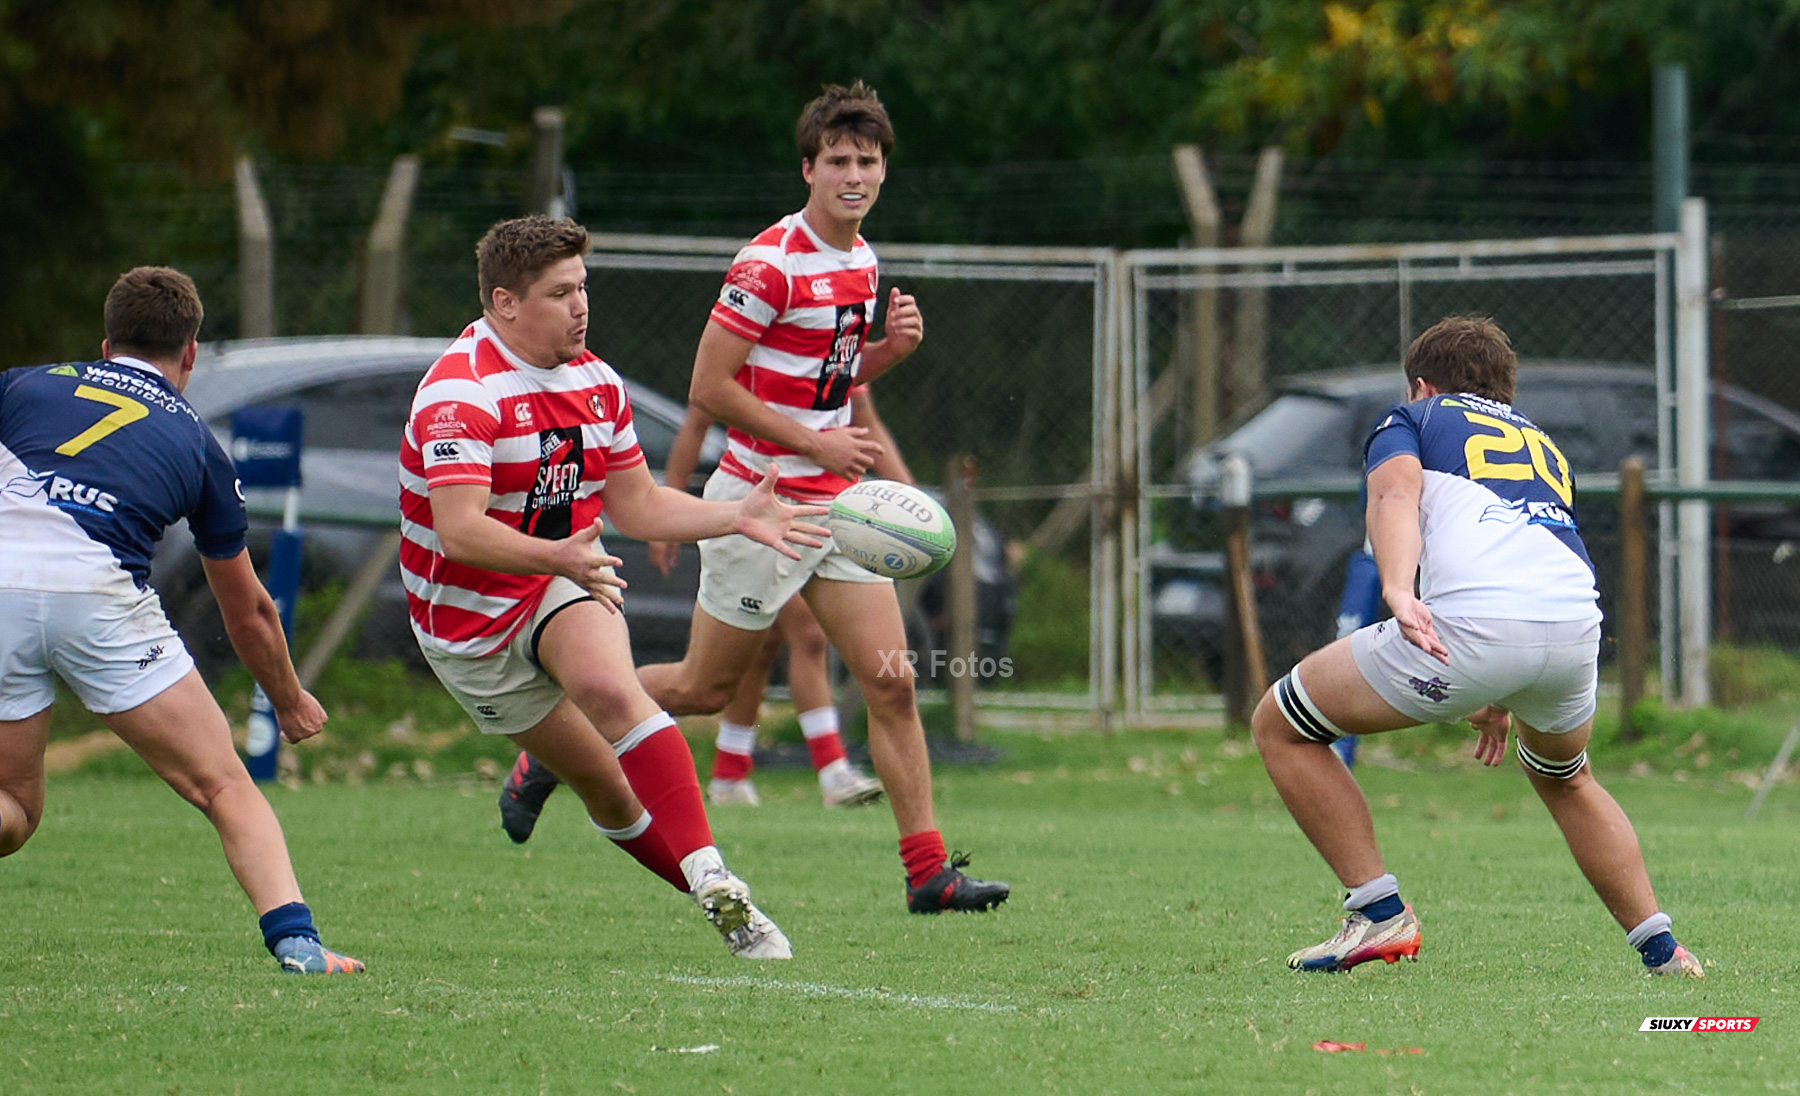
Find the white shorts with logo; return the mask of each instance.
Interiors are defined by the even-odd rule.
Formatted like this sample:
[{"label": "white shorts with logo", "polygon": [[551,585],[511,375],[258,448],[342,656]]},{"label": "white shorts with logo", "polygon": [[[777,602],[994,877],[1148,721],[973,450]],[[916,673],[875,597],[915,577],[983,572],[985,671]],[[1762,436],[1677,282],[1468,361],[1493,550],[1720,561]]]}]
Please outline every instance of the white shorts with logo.
[{"label": "white shorts with logo", "polygon": [[[802,558],[795,560],[739,534],[700,541],[701,573],[698,604],[705,612],[724,623],[750,631],[768,630],[782,607],[814,577],[835,581],[892,584],[892,580],[868,571],[843,554],[828,537],[819,549],[793,545]],[[703,496],[710,501],[741,501],[755,486],[720,469],[709,478]]]},{"label": "white shorts with logo", "polygon": [[452,655],[420,645],[424,656],[443,686],[473,719],[478,729],[485,734],[516,734],[530,729],[547,717],[565,693],[542,667],[537,658],[537,643],[546,624],[561,611],[580,602],[595,600],[586,590],[560,575],[552,580],[532,617],[505,646],[488,655],[476,657]]},{"label": "white shorts with logo", "polygon": [[180,681],[195,666],[192,658],[168,621],[155,591],[147,588],[128,595],[91,592],[47,592],[0,588],[0,721],[20,721],[49,707],[55,699],[54,677],[61,677],[89,710],[101,715],[123,712],[147,702]]},{"label": "white shorts with logo", "polygon": [[1362,628],[1351,635],[1351,650],[1361,676],[1396,710],[1423,723],[1456,721],[1491,704],[1500,704],[1533,729],[1552,734],[1566,733],[1585,723],[1596,711],[1597,663],[1601,627],[1598,621],[1541,622],[1433,616],[1434,627],[1449,654],[1448,666],[1407,641],[1392,619]]}]

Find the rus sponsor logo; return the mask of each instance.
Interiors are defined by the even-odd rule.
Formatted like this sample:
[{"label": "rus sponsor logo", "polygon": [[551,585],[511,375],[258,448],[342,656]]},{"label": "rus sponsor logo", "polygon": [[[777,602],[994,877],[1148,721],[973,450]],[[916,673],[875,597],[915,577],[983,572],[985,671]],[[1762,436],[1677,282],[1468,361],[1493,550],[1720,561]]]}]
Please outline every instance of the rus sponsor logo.
[{"label": "rus sponsor logo", "polygon": [[1750,1032],[1755,1030],[1760,1018],[1756,1017],[1646,1017],[1638,1030],[1642,1032]]}]

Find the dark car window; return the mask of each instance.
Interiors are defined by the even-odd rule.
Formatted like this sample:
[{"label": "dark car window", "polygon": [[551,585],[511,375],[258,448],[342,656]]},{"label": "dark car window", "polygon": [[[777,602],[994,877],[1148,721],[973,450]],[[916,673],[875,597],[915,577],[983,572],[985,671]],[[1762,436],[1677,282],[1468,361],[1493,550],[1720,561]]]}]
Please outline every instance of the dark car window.
[{"label": "dark car window", "polygon": [[[398,451],[422,369],[401,373],[338,379],[263,401],[249,406],[300,406],[304,415],[304,442],[310,448],[325,448]],[[230,415],[223,416],[213,425],[229,430]]]},{"label": "dark car window", "polygon": [[1360,470],[1362,439],[1356,431],[1375,425],[1352,423],[1352,409],[1340,401],[1304,394],[1283,394],[1231,436],[1229,448],[1247,457],[1257,477],[1295,479]]},{"label": "dark car window", "polygon": [[1800,438],[1777,422],[1753,408],[1741,406],[1729,399],[1718,399],[1715,404],[1715,429],[1717,433],[1718,466],[1713,473],[1720,478],[1786,481],[1800,480]]},{"label": "dark car window", "polygon": [[633,407],[633,425],[637,434],[639,445],[651,469],[658,474],[666,466],[669,452],[672,447],[677,428],[660,417]]}]

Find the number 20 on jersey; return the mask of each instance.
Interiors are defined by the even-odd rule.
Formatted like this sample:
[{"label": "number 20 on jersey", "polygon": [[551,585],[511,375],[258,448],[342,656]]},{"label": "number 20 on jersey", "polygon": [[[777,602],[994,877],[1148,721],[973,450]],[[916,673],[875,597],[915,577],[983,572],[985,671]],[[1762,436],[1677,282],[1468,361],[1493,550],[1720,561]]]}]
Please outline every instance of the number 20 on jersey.
[{"label": "number 20 on jersey", "polygon": [[1466,441],[1464,451],[1470,478],[1524,481],[1536,478],[1548,485],[1565,506],[1572,505],[1573,486],[1569,464],[1563,454],[1545,434],[1533,427],[1520,427],[1501,419],[1471,411],[1464,411],[1465,417],[1470,424],[1494,432],[1473,434]]}]

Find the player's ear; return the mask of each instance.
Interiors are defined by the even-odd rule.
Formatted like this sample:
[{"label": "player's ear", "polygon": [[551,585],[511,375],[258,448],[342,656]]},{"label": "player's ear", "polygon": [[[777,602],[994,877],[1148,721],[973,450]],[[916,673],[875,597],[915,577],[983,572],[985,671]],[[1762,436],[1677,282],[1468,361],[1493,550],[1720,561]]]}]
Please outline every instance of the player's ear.
[{"label": "player's ear", "polygon": [[518,306],[518,298],[509,290],[502,286],[496,286],[491,293],[489,304],[489,310],[497,316],[510,321],[516,318]]},{"label": "player's ear", "polygon": [[813,175],[814,169],[813,160],[809,157],[803,157],[801,165],[803,180],[810,186],[813,180]]},{"label": "player's ear", "polygon": [[111,360],[112,354],[109,339],[103,338],[101,346],[102,354],[101,356],[103,360]]}]

